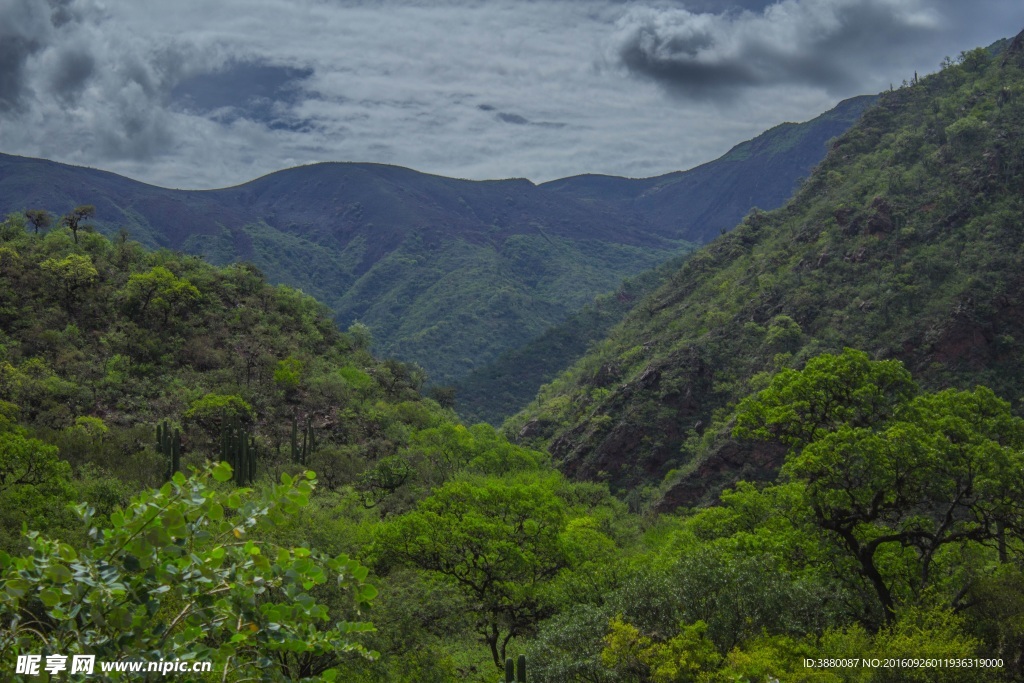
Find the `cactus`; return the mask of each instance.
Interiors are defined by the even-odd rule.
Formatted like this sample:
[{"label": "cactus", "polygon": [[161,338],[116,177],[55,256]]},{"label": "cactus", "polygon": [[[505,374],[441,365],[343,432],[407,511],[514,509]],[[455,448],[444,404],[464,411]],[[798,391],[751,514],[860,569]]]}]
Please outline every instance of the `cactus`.
[{"label": "cactus", "polygon": [[315,440],[315,433],[312,424],[312,417],[307,415],[305,427],[302,432],[301,446],[298,439],[298,417],[296,413],[292,418],[291,447],[292,460],[297,463],[305,465],[308,461],[309,456],[314,452],[316,443]]},{"label": "cactus", "polygon": [[512,658],[507,658],[505,662],[505,683],[526,683],[527,679],[526,670],[526,659],[525,655],[519,655],[516,665],[514,667]]},{"label": "cactus", "polygon": [[234,471],[236,484],[243,485],[250,483],[255,479],[257,450],[254,437],[251,436],[246,428],[238,422],[237,418],[222,419],[221,444],[221,459],[231,465]]},{"label": "cactus", "polygon": [[181,439],[180,429],[174,428],[173,434],[170,426],[165,419],[164,422],[157,424],[156,433],[156,442],[157,450],[166,457],[168,463],[168,467],[166,471],[166,479],[170,479],[175,473],[180,470],[180,461]]}]

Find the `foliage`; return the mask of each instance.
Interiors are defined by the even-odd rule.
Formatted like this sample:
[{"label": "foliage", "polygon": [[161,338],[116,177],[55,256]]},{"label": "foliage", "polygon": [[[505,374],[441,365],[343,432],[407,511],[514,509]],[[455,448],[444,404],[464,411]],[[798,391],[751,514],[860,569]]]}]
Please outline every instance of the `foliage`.
[{"label": "foliage", "polygon": [[147,272],[131,274],[120,295],[133,318],[141,323],[150,319],[156,319],[163,327],[167,325],[172,315],[179,315],[200,298],[200,294],[194,285],[186,279],[177,277],[164,266],[156,266]]},{"label": "foliage", "polygon": [[560,542],[560,534],[565,524],[565,506],[552,490],[541,483],[519,484],[485,479],[478,482],[462,481],[448,483],[418,505],[417,509],[381,527],[375,544],[380,563],[404,563],[434,573],[452,582],[470,597],[477,617],[475,628],[489,648],[496,668],[502,669],[510,639],[527,634],[537,622],[553,613],[553,597],[545,590],[550,582],[568,564]]},{"label": "foliage", "polygon": [[691,625],[683,625],[678,634],[663,643],[655,643],[648,637],[642,635],[636,627],[624,622],[619,618],[613,618],[609,625],[609,632],[605,639],[606,647],[601,655],[602,663],[609,668],[634,673],[653,683],[688,683],[700,680],[703,673],[714,669],[721,660],[713,644],[706,637],[707,625],[699,621]]},{"label": "foliage", "polygon": [[872,426],[884,420],[916,393],[918,389],[902,364],[896,361],[871,361],[866,353],[847,348],[839,355],[824,354],[809,360],[803,370],[784,369],[773,377],[769,387],[741,401],[736,410],[736,427],[733,432],[736,437],[781,441],[796,452],[842,427],[855,428]]},{"label": "foliage", "polygon": [[[1009,405],[984,387],[967,393],[950,390],[911,398],[914,386],[908,373],[895,361],[870,362],[865,355],[848,349],[840,356],[823,355],[809,362],[802,371],[783,370],[758,396],[746,399],[738,406],[736,435],[780,440],[793,447],[781,473],[804,485],[805,499],[817,526],[830,533],[853,558],[873,588],[888,620],[894,620],[897,596],[922,592],[932,586],[934,566],[949,544],[998,543],[1005,562],[1007,532],[1024,533],[1024,420],[1011,414]],[[892,553],[898,553],[899,567],[895,576],[884,567]],[[911,548],[917,557],[906,556]]]},{"label": "foliage", "polygon": [[184,418],[207,427],[218,426],[225,420],[240,420],[244,422],[251,422],[254,418],[253,408],[243,399],[236,395],[225,395],[212,393],[195,400],[184,414]]},{"label": "foliage", "polygon": [[32,528],[50,528],[67,524],[66,510],[73,498],[70,467],[58,458],[57,449],[37,439],[26,436],[25,431],[12,424],[0,422],[0,550],[13,551],[21,546],[17,535],[24,524]]},{"label": "foliage", "polygon": [[[246,490],[224,491],[213,483],[231,480],[231,468],[223,463],[187,479],[180,472],[159,490],[140,494],[123,510],[111,514],[109,528],[90,528],[88,544],[77,549],[34,532],[28,535],[30,556],[0,555],[0,609],[10,630],[0,637],[0,649],[8,654],[27,653],[93,654],[107,662],[128,658],[212,661],[224,677],[258,676],[262,680],[332,680],[338,676],[337,664],[349,653],[371,656],[357,639],[373,626],[360,620],[340,620],[329,626],[328,609],[309,592],[331,580],[350,605],[347,615],[354,617],[376,596],[376,589],[364,581],[368,570],[347,556],[321,557],[304,548],[275,546],[252,539],[262,525],[279,523],[306,505],[314,487],[313,473],[294,479],[284,475],[280,484],[256,493]],[[83,504],[77,510],[87,528],[93,523],[94,510]]]}]

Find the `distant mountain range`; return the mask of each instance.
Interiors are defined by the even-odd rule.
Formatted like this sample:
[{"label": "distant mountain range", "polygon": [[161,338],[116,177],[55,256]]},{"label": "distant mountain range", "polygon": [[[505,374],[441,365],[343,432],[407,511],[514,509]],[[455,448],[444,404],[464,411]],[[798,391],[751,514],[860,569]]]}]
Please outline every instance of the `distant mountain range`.
[{"label": "distant mountain range", "polygon": [[523,179],[476,181],[449,179],[394,166],[354,163],[324,163],[280,171],[235,187],[207,191],[163,189],[102,171],[41,160],[0,154],[0,213],[43,208],[58,216],[83,203],[96,206],[95,227],[108,234],[123,228],[146,246],[177,249],[203,256],[215,264],[249,260],[265,272],[269,280],[302,289],[330,306],[343,327],[357,320],[371,327],[378,352],[421,364],[437,384],[449,383],[539,336],[603,292],[613,291],[623,278],[645,271],[732,226],[753,207],[772,208],[781,204],[824,155],[827,141],[847,129],[873,98],[863,97],[845,101],[825,115],[803,124],[784,124],[736,147],[720,159],[691,170],[643,180],[600,176],[580,176],[537,185]]}]

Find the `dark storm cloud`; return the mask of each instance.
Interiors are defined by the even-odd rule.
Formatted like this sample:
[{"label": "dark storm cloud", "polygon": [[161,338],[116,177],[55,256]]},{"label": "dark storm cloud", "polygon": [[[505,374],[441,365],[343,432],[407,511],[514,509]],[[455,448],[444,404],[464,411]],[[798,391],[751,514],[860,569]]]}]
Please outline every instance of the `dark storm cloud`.
[{"label": "dark storm cloud", "polygon": [[45,10],[45,6],[31,0],[3,0],[0,4],[0,112],[10,111],[23,106],[23,99],[30,90],[27,74],[27,62],[35,54],[42,49],[49,39],[50,26]]},{"label": "dark storm cloud", "polygon": [[6,31],[0,31],[0,112],[9,111],[19,106],[22,97],[26,89],[24,74],[24,67],[26,56],[37,49],[37,44],[24,36],[12,35]]},{"label": "dark storm cloud", "polygon": [[49,0],[49,4],[51,8],[51,22],[54,27],[59,28],[66,24],[78,19],[78,15],[75,12],[72,6],[73,0]]},{"label": "dark storm cloud", "polygon": [[[34,139],[37,154],[47,156],[58,150],[76,161],[96,162],[115,159],[145,160],[166,151],[178,134],[165,106],[168,91],[191,67],[188,46],[170,39],[157,46],[145,37],[109,27],[110,9],[95,0],[0,0],[0,113],[5,151]],[[207,68],[216,67],[216,60],[208,60]]]},{"label": "dark storm cloud", "polygon": [[505,123],[520,125],[525,125],[530,123],[530,121],[521,115],[506,113],[498,113],[496,116],[497,119]]},{"label": "dark storm cloud", "polygon": [[651,78],[681,95],[700,97],[734,96],[745,87],[793,84],[824,88],[830,92],[842,92],[864,79],[864,71],[895,60],[913,46],[940,32],[939,14],[917,3],[892,0],[784,0],[770,5],[742,11],[716,14],[675,8],[633,8],[620,20],[616,56],[632,73]]},{"label": "dark storm cloud", "polygon": [[84,49],[72,48],[60,51],[50,72],[48,81],[51,91],[65,103],[75,103],[96,68],[96,61],[92,54]]},{"label": "dark storm cloud", "polygon": [[[67,102],[79,93],[95,67],[95,58],[85,49],[61,44],[83,17],[71,0],[50,0],[44,3],[37,0],[0,0],[0,112],[23,108],[26,104],[24,99],[31,94],[53,95]],[[31,63],[51,50],[58,54],[42,61],[51,70],[41,79],[32,77]]]},{"label": "dark storm cloud", "polygon": [[709,13],[721,14],[741,10],[755,10],[759,11],[772,4],[778,0],[683,0],[680,4],[683,8],[692,12]]}]

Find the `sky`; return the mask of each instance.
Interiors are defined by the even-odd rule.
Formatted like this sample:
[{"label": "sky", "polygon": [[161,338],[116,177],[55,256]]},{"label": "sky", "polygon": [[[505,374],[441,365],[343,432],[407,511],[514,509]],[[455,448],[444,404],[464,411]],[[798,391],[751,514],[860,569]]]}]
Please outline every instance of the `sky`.
[{"label": "sky", "polygon": [[807,121],[848,97],[875,92],[936,70],[942,59],[1024,30],[1024,4],[1016,0],[685,0],[667,1],[581,0],[174,0],[0,0],[0,151],[108,170],[163,187],[202,189],[234,185],[282,168],[323,161],[351,161],[395,164],[446,176],[475,179],[522,177],[538,182],[584,173],[645,177],[693,167],[722,155],[735,144],[785,121]]}]

